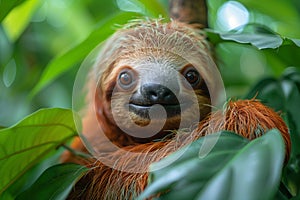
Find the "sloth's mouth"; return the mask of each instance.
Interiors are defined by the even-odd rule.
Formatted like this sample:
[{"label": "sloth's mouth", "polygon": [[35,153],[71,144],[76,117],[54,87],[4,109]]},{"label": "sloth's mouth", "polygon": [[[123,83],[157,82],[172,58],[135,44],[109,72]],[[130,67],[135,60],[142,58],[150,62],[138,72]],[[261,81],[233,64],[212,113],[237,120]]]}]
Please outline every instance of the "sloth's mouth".
[{"label": "sloth's mouth", "polygon": [[[135,114],[140,116],[141,118],[150,119],[150,109],[151,111],[151,117],[155,119],[160,119],[164,117],[166,112],[166,117],[169,118],[176,116],[181,114],[181,112],[186,108],[186,104],[139,104],[131,102],[130,104],[129,102],[129,111],[135,113]],[[157,105],[158,105],[160,106],[158,107]]]}]

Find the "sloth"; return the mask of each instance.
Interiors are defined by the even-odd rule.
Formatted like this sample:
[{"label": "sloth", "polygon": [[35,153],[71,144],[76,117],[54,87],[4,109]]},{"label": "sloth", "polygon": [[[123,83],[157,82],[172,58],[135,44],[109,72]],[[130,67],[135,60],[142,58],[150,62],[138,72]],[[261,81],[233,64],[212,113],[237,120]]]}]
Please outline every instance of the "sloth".
[{"label": "sloth", "polygon": [[137,20],[130,23],[113,35],[102,48],[94,67],[91,71],[89,77],[86,114],[83,120],[83,134],[89,140],[98,144],[91,144],[97,149],[103,138],[107,138],[117,146],[122,147],[137,143],[146,143],[169,135],[179,128],[190,128],[206,117],[211,110],[211,93],[216,93],[218,86],[221,82],[216,67],[210,54],[211,50],[203,32],[189,25],[174,21],[165,24],[160,20]]},{"label": "sloth", "polygon": [[[167,130],[177,130],[180,123],[182,127],[188,128],[193,122],[192,119],[200,113],[200,116],[197,122],[204,118],[210,111],[210,97],[205,78],[209,75],[206,68],[213,68],[213,62],[209,63],[209,47],[203,35],[197,33],[194,29],[174,22],[166,24],[158,22],[150,22],[136,22],[126,27],[126,29],[120,31],[112,37],[104,49],[104,54],[100,55],[94,74],[96,74],[95,81],[99,76],[99,70],[103,74],[96,84],[96,91],[95,98],[98,121],[100,122],[104,132],[110,140],[120,135],[127,137],[128,141],[141,143],[164,137],[168,132]],[[160,127],[162,118],[166,119],[165,123],[161,126],[161,130],[154,131],[152,127]],[[165,117],[159,108],[155,109],[154,105],[160,105],[165,113]],[[118,146],[122,148],[124,140],[120,142],[114,141]],[[133,137],[123,132],[136,133]],[[181,121],[182,116],[189,120]],[[147,132],[146,127],[151,125]],[[113,127],[114,133],[110,133]],[[158,132],[155,136],[153,132]],[[109,127],[105,126],[109,123]],[[151,138],[149,134],[153,135]]]},{"label": "sloth", "polygon": [[[103,172],[114,171],[116,175],[122,172],[110,168],[98,161],[103,161],[104,154],[108,154],[112,157],[117,156],[119,161],[127,156],[120,158],[119,154],[124,155],[123,151],[118,154],[119,149],[141,153],[134,157],[140,157],[146,153],[152,151],[156,152],[156,156],[148,156],[147,161],[140,160],[141,166],[137,166],[132,169],[130,175],[138,175],[141,170],[146,171],[151,162],[160,160],[162,156],[157,151],[162,149],[176,134],[173,130],[184,129],[190,130],[196,128],[199,122],[205,118],[211,111],[211,103],[210,90],[215,90],[217,81],[213,80],[216,67],[210,54],[211,50],[203,32],[189,25],[174,21],[165,24],[160,20],[138,20],[128,24],[113,35],[103,46],[95,64],[89,75],[87,106],[83,123],[83,135],[93,148],[94,152],[94,160],[81,159],[68,153],[64,155],[66,161],[89,165],[92,169],[77,185],[74,194],[69,196],[81,198],[108,199],[119,197],[121,199],[129,199],[143,190],[147,181],[147,173],[143,173],[143,184],[132,186],[134,192],[128,192],[126,198],[120,194],[123,187],[114,190],[105,188],[109,188],[110,184],[91,185],[92,181],[101,178],[99,182],[111,180],[111,173],[103,174]],[[71,147],[75,149],[88,152],[78,137]],[[91,182],[79,190],[79,185],[86,181]],[[172,148],[161,152],[165,154],[176,149]],[[123,184],[112,183],[111,187]],[[102,179],[107,175],[107,180]],[[132,184],[137,182],[133,179]],[[95,176],[90,176],[95,172]],[[111,191],[116,191],[113,195]]]},{"label": "sloth", "polygon": [[[212,109],[220,83],[218,79],[211,48],[203,32],[193,26],[175,21],[165,23],[160,20],[139,20],[130,23],[122,29],[118,30],[103,46],[94,67],[89,74],[87,105],[83,122],[82,138],[88,141],[92,149],[92,157],[87,159],[66,152],[63,158],[64,162],[75,162],[86,166],[90,168],[89,172],[78,181],[69,195],[69,199],[132,199],[138,196],[146,187],[148,178],[148,169],[150,164],[160,160],[185,145],[190,143],[202,136],[221,130],[231,130],[250,139],[256,139],[251,133],[255,132],[255,127],[259,127],[265,131],[272,128],[278,127],[284,137],[288,153],[290,146],[288,130],[281,118],[273,111],[254,100],[243,101],[227,104],[230,108],[226,110],[224,120],[215,120],[216,128],[209,128],[212,115]],[[266,118],[266,125],[259,125],[259,121],[252,122],[253,126],[249,128],[248,119],[253,119],[246,116],[244,120],[239,120],[237,112],[241,111],[241,117],[245,112],[245,107],[255,109],[252,114],[254,119]],[[73,149],[88,152],[80,139],[76,138],[72,145]],[[226,114],[234,109],[235,115]],[[218,112],[218,116],[223,112]],[[243,126],[248,128],[239,128]]]}]

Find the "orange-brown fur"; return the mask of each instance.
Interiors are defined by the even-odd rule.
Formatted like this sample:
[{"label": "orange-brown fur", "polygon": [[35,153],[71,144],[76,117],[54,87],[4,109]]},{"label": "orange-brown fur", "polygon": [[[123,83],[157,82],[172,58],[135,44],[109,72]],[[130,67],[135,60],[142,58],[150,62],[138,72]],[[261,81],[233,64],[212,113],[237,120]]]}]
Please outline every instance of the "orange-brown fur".
[{"label": "orange-brown fur", "polygon": [[[91,71],[89,84],[88,105],[85,116],[83,120],[83,132],[85,137],[90,141],[94,141],[98,144],[91,144],[95,147],[99,147],[102,142],[101,139],[106,137],[115,144],[120,147],[131,145],[135,143],[130,136],[128,136],[121,131],[115,123],[111,111],[111,99],[107,99],[107,94],[114,86],[114,82],[119,66],[134,64],[135,60],[148,60],[144,58],[161,56],[165,60],[172,60],[182,66],[186,64],[186,59],[190,60],[199,66],[200,73],[208,86],[213,90],[215,86],[211,69],[214,64],[211,60],[209,46],[202,32],[187,25],[176,22],[171,22],[166,24],[159,21],[143,21],[133,23],[124,29],[119,31],[105,44],[96,64],[96,67]],[[201,120],[210,112],[210,101],[209,96],[204,95],[201,90],[196,90],[197,96],[199,103],[199,108],[201,112]],[[185,118],[195,115],[197,110],[191,107],[185,114]],[[172,118],[169,122],[170,126],[178,125],[178,120]],[[191,91],[183,90],[183,95],[188,96]],[[180,54],[186,55],[186,58],[179,60]],[[102,130],[99,134],[99,128],[94,124],[99,124]],[[124,120],[129,117],[125,113],[119,115],[124,115]],[[103,147],[95,151],[103,152]],[[137,117],[130,113],[131,118]],[[127,94],[122,92],[121,97]],[[103,137],[98,135],[104,133]],[[99,81],[99,74],[102,74]],[[164,127],[165,130],[170,128]],[[93,137],[97,134],[97,138]],[[95,117],[97,114],[97,120]]]},{"label": "orange-brown fur", "polygon": [[[259,101],[251,100],[229,102],[223,119],[222,111],[218,111],[209,115],[210,107],[206,105],[211,103],[209,97],[202,91],[196,91],[201,113],[201,120],[197,128],[183,133],[164,135],[159,135],[160,141],[146,141],[140,142],[121,131],[115,123],[111,111],[111,100],[107,95],[115,85],[114,81],[119,66],[128,65],[134,65],[136,61],[142,58],[147,60],[147,55],[167,57],[165,59],[176,60],[176,55],[184,54],[187,58],[175,62],[179,65],[184,66],[187,59],[194,65],[198,64],[200,73],[210,90],[215,89],[211,60],[210,50],[203,34],[189,26],[176,22],[164,24],[158,21],[134,23],[116,33],[105,45],[95,67],[91,73],[89,85],[88,105],[83,123],[83,131],[84,135],[92,145],[94,150],[92,159],[81,159],[69,153],[65,155],[64,160],[79,163],[90,167],[90,171],[76,184],[69,197],[71,199],[133,199],[146,188],[148,175],[147,170],[150,164],[160,160],[171,153],[202,136],[222,130],[228,130],[233,131],[251,140],[260,136],[269,129],[278,128],[282,134],[287,148],[286,159],[288,159],[290,148],[290,143],[288,129],[278,114],[263,105]],[[78,138],[71,147],[88,152]],[[179,123],[173,118],[169,123],[170,127],[175,126],[171,123]],[[182,118],[189,118],[189,112],[182,114]],[[106,166],[102,161],[109,163],[117,168]],[[111,142],[120,148],[111,147]],[[256,130],[260,130],[260,134],[255,134]]]},{"label": "orange-brown fur", "polygon": [[[291,146],[289,133],[287,127],[278,114],[271,109],[265,106],[257,100],[240,100],[235,102],[231,101],[227,104],[224,116],[222,111],[216,111],[203,120],[195,130],[190,133],[178,134],[174,136],[177,139],[168,139],[164,141],[155,142],[151,142],[144,144],[132,145],[122,148],[129,152],[126,154],[120,150],[113,152],[108,159],[112,159],[117,161],[114,165],[123,166],[124,169],[132,163],[139,163],[133,167],[133,171],[137,171],[146,170],[150,164],[160,160],[169,154],[177,150],[175,143],[181,141],[182,145],[188,144],[200,137],[223,130],[233,131],[242,136],[251,140],[260,136],[268,130],[275,128],[279,129],[283,137],[286,148],[286,161],[288,160]],[[140,173],[128,172],[120,170],[115,170],[103,164],[95,158],[84,163],[92,169],[78,182],[70,196],[70,199],[130,199],[136,196],[145,189],[147,184],[148,172]],[[145,157],[143,153],[151,153],[167,145],[171,148],[166,148],[162,151],[158,151],[151,157]],[[138,152],[141,154],[130,154],[130,152]],[[261,134],[254,134],[258,129]]]}]

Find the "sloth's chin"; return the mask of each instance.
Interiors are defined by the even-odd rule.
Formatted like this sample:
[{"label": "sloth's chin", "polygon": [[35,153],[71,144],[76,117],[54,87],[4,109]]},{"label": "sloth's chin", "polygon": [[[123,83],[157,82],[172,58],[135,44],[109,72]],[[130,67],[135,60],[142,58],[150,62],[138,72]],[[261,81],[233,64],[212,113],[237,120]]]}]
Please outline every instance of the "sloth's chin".
[{"label": "sloth's chin", "polygon": [[[185,111],[185,106],[182,104],[169,104],[161,105],[163,104],[145,105],[140,105],[132,103],[130,103],[129,106],[129,111],[142,118],[149,120],[151,120],[150,117],[150,111],[151,113],[151,117],[154,119],[162,119],[166,117],[168,118],[168,119],[173,117],[180,116],[184,109]],[[160,107],[155,107],[155,105],[158,105],[162,107],[158,108]]]}]

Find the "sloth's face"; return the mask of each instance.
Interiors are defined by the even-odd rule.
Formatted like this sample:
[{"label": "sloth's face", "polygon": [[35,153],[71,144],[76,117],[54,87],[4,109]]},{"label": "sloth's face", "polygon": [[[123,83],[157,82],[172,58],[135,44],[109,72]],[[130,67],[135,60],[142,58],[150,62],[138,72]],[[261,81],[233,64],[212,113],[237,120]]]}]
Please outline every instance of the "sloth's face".
[{"label": "sloth's face", "polygon": [[[156,54],[152,49],[150,54],[144,53],[135,58],[135,54],[129,56],[119,60],[110,71],[106,78],[108,87],[104,89],[107,99],[111,104],[112,118],[123,131],[128,132],[138,132],[144,129],[139,129],[139,127],[146,127],[151,124],[153,131],[160,133],[158,137],[167,134],[166,130],[175,130],[179,128],[188,128],[198,122],[210,112],[210,102],[208,90],[204,80],[196,68],[185,60],[177,55],[168,54],[157,50]],[[142,131],[141,133],[136,133],[136,135],[143,134],[149,134],[149,132]],[[144,135],[143,138],[148,137]]]}]

